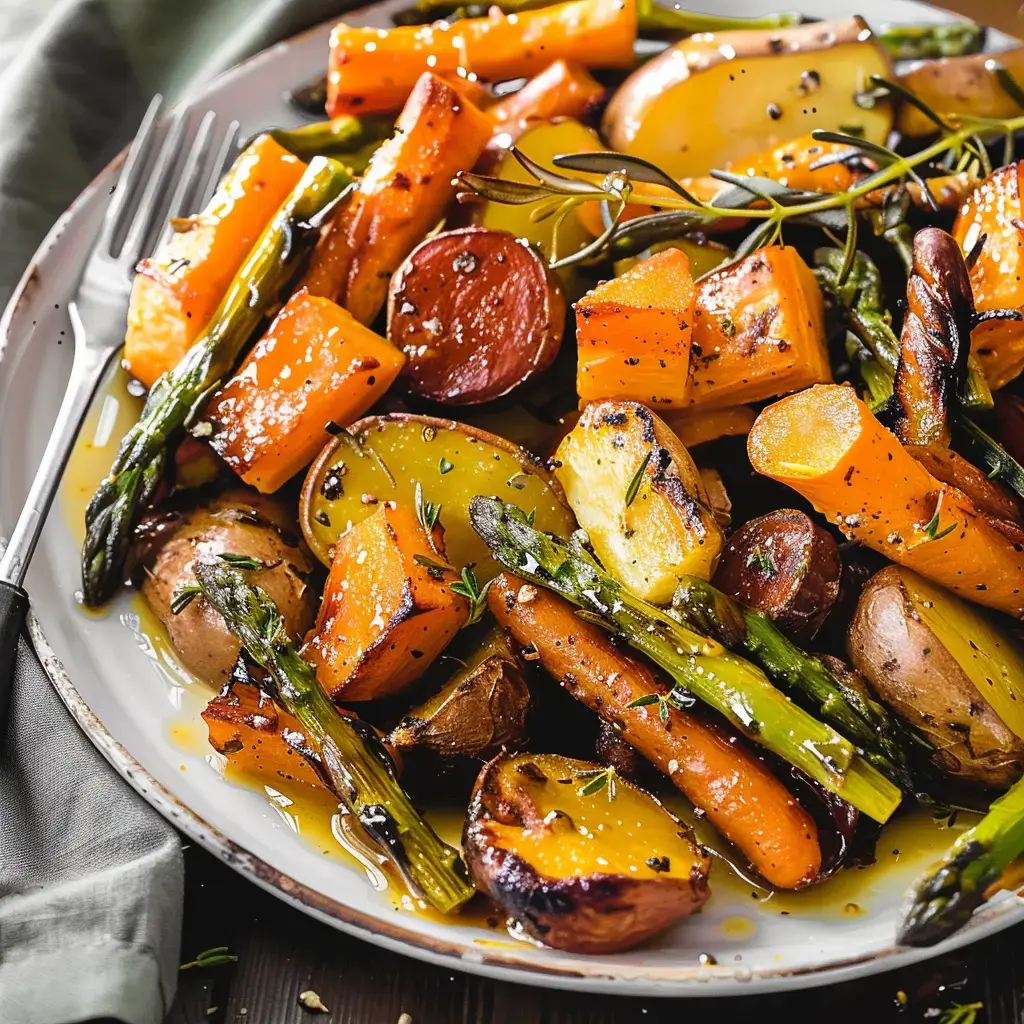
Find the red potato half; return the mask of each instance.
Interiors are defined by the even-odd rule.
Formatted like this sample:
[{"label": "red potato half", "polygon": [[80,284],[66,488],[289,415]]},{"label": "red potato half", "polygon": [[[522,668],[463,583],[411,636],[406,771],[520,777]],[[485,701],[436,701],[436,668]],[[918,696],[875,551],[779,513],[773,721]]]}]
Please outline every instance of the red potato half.
[{"label": "red potato half", "polygon": [[608,953],[629,949],[698,909],[709,898],[707,854],[692,842],[684,826],[651,795],[609,772],[592,763],[550,754],[522,754],[512,757],[502,754],[484,767],[477,780],[463,834],[463,849],[473,884],[501,905],[527,934],[552,947],[579,953]]},{"label": "red potato half", "polygon": [[551,364],[558,352],[564,330],[566,307],[561,283],[534,249],[508,232],[471,227],[443,233],[423,242],[411,254],[391,281],[388,310],[388,337],[408,358],[403,378],[410,392],[437,402],[458,405],[480,404],[503,396]]}]

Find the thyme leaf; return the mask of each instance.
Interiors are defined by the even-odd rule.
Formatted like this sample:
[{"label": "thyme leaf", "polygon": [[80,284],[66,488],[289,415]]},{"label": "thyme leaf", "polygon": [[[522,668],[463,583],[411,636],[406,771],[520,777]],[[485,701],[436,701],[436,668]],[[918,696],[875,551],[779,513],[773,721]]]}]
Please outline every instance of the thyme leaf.
[{"label": "thyme leaf", "polygon": [[653,450],[649,449],[637,470],[628,485],[625,494],[625,504],[627,508],[631,505],[637,496],[643,481],[644,475],[651,459]]}]

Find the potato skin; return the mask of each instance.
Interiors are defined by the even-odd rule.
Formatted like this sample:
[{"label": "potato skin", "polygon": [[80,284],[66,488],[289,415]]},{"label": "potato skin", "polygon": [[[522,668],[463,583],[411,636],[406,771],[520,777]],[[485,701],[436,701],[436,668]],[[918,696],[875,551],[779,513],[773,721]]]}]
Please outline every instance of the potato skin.
[{"label": "potato skin", "polygon": [[[476,782],[463,833],[463,851],[473,883],[517,920],[528,934],[549,946],[572,952],[595,954],[618,952],[636,945],[698,909],[710,895],[707,878],[710,862],[702,850],[688,878],[636,877],[629,875],[598,874],[554,879],[543,876],[520,855],[502,846],[492,827],[493,823],[522,825],[531,808],[521,807],[500,778],[510,759],[503,753],[484,766]],[[561,759],[577,766],[587,764]]]},{"label": "potato skin", "polygon": [[240,642],[228,631],[220,615],[199,597],[177,615],[171,613],[170,602],[179,585],[195,582],[191,567],[198,561],[210,561],[223,552],[240,553],[278,565],[253,575],[254,581],[272,597],[281,609],[290,636],[302,636],[312,624],[316,607],[316,590],[306,584],[315,564],[282,504],[245,489],[232,489],[188,510],[159,513],[143,526],[138,552],[145,574],[140,587],[142,595],[164,627],[183,665],[199,678],[219,688],[228,680],[240,651]]},{"label": "potato skin", "polygon": [[534,249],[508,232],[471,227],[442,233],[421,243],[408,257],[391,282],[388,309],[388,337],[408,358],[402,379],[413,394],[445,404],[472,405],[498,399],[549,366],[559,351],[567,312],[561,283]]},{"label": "potato skin", "polygon": [[853,666],[868,680],[877,697],[929,739],[936,749],[932,756],[933,765],[959,780],[1001,788],[1009,786],[1024,774],[1024,743],[1009,730],[935,634],[916,614],[897,567],[890,566],[877,573],[865,586],[849,629],[848,650]]},{"label": "potato skin", "polygon": [[783,630],[795,639],[808,640],[814,637],[831,610],[839,593],[842,565],[837,546],[832,536],[799,510],[782,509],[749,521],[734,533],[726,544],[714,577],[715,586],[744,603],[765,612]]}]

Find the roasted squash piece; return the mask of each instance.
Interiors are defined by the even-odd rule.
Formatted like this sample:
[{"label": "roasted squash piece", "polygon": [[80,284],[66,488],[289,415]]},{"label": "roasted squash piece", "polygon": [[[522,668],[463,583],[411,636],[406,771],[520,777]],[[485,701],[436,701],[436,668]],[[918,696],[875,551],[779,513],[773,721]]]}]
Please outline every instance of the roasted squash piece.
[{"label": "roasted squash piece", "polygon": [[603,131],[612,149],[651,160],[674,178],[700,175],[750,154],[818,129],[840,130],[857,124],[868,142],[883,143],[893,122],[889,103],[880,103],[868,110],[858,105],[857,98],[871,74],[891,76],[891,62],[861,18],[832,22],[819,22],[773,30],[748,30],[700,34],[686,38],[635,71],[617,91],[604,116]]},{"label": "roasted squash piece", "polygon": [[443,757],[491,758],[504,748],[514,749],[524,740],[526,719],[530,706],[530,691],[522,670],[522,664],[510,641],[500,629],[494,627],[481,641],[475,652],[452,676],[439,692],[409,712],[392,732],[390,741],[398,749],[427,749]]},{"label": "roasted squash piece", "polygon": [[595,764],[550,754],[522,754],[512,757],[501,755],[484,767],[477,781],[463,835],[466,862],[475,885],[499,904],[528,935],[554,948],[583,953],[608,953],[628,949],[698,909],[709,898],[707,855],[691,841],[683,825],[649,794]]},{"label": "roasted squash piece", "polygon": [[299,291],[293,295],[232,378],[215,394],[204,416],[212,426],[211,446],[245,481],[265,493],[274,492],[312,461],[327,440],[325,429],[329,422],[348,427],[387,391],[406,361],[404,355],[394,345],[365,327],[331,300]]},{"label": "roasted squash piece", "polygon": [[693,334],[693,404],[703,407],[727,407],[758,401],[832,380],[825,335],[824,301],[815,277],[796,249],[788,246],[770,246],[706,276],[698,283]]},{"label": "roasted squash piece", "polygon": [[[784,889],[800,888],[816,880],[823,861],[814,820],[764,762],[726,727],[697,714],[661,706],[659,699],[667,693],[668,683],[645,662],[616,646],[604,629],[580,619],[568,602],[551,592],[532,586],[507,573],[496,578],[488,594],[488,604],[499,623],[509,629],[518,642],[535,650],[543,667],[564,689],[615,727],[617,735],[638,751],[676,786],[769,883]],[[636,700],[650,701],[637,707]]]},{"label": "roasted squash piece", "polygon": [[1024,615],[1024,530],[985,515],[965,493],[934,478],[877,419],[849,386],[820,385],[780,401],[761,412],[748,439],[748,454],[755,470],[792,487],[849,536],[972,601],[1018,616]]},{"label": "roasted squash piece", "polygon": [[[1024,233],[1019,225],[1024,223],[1021,191],[1021,173],[1024,163],[1020,161],[995,171],[969,195],[961,208],[952,232],[965,255],[972,253],[984,237],[984,242],[969,273],[976,310],[980,313],[1001,309],[1018,309],[1024,314],[1024,287],[1019,279],[1024,275]],[[1024,367],[1024,321],[993,319],[979,324],[971,334],[972,351],[978,358],[991,389],[999,389],[1019,375]]]},{"label": "roasted squash piece", "polygon": [[689,403],[691,394],[690,353],[694,316],[694,287],[688,257],[679,249],[667,249],[636,264],[619,277],[601,283],[575,304],[578,349],[577,392],[584,401],[606,398],[631,399],[656,407],[682,407]]},{"label": "roasted squash piece", "polygon": [[123,360],[128,373],[150,387],[161,375],[177,365],[216,311],[231,281],[266,226],[302,176],[306,165],[267,135],[258,136],[237,159],[203,212],[187,220],[154,255],[141,260],[132,286]]},{"label": "roasted squash piece", "polygon": [[603,566],[645,600],[667,605],[682,575],[687,574],[710,578],[725,540],[710,508],[705,486],[688,452],[662,421],[639,403],[607,401],[588,404],[576,426],[561,442],[555,456],[555,474]]},{"label": "roasted squash piece", "polygon": [[839,143],[820,142],[807,134],[760,151],[747,154],[730,162],[726,169],[736,174],[768,178],[792,189],[809,191],[832,192],[846,191],[868,172],[856,170],[849,162],[822,162],[843,153],[849,154],[850,146]]},{"label": "roasted squash piece", "polygon": [[504,80],[538,73],[560,57],[592,67],[630,67],[634,61],[633,44],[637,30],[636,0],[573,0],[535,10],[525,10],[507,15],[493,8],[487,16],[436,22],[432,25],[400,27],[387,30],[338,24],[331,34],[328,78],[327,111],[331,118],[345,113],[391,112],[402,106],[421,73],[431,70],[440,75],[470,72],[484,80]]},{"label": "roasted squash piece", "polygon": [[445,564],[441,528],[435,527],[431,539],[410,507],[382,504],[372,516],[355,526],[338,541],[316,625],[304,648],[304,655],[316,668],[318,681],[331,698],[340,702],[372,700],[394,695],[419,678],[467,620],[468,602],[449,588],[456,576],[439,568]]},{"label": "roasted squash piece", "polygon": [[[454,194],[453,176],[474,166],[491,134],[491,122],[450,84],[427,72],[420,77],[396,123],[396,134],[375,152],[354,194],[329,224],[315,249],[303,281],[312,294],[331,298],[348,309],[361,322],[369,324],[382,309],[388,295],[388,280],[427,232],[436,225]],[[383,74],[375,61],[375,74]]]},{"label": "roasted squash piece", "polygon": [[756,417],[754,410],[747,405],[719,408],[701,405],[689,409],[665,413],[662,418],[687,449],[727,436],[748,435]]},{"label": "roasted squash piece", "polygon": [[[997,53],[983,53],[918,61],[899,75],[899,82],[939,114],[962,114],[980,118],[1009,118],[1020,114],[1020,108],[1008,92],[1000,85],[992,64],[994,60],[1007,69],[1019,83],[1024,81],[1024,45]],[[933,121],[912,105],[904,103],[900,106],[897,127],[906,136],[926,136],[936,134],[936,127]]]},{"label": "roasted squash piece", "polygon": [[254,777],[279,778],[314,787],[323,785],[309,758],[319,759],[318,753],[307,747],[297,748],[284,740],[284,734],[305,735],[298,721],[255,685],[242,682],[233,682],[210,702],[201,714],[208,728],[210,744],[239,770]]}]

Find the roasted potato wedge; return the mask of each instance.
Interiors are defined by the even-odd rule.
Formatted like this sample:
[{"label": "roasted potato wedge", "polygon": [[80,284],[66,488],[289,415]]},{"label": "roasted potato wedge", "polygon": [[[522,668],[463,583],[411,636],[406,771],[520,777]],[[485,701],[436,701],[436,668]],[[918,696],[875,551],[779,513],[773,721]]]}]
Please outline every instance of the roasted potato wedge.
[{"label": "roasted potato wedge", "polygon": [[548,367],[558,354],[565,326],[566,306],[561,282],[533,247],[507,232],[470,228],[441,233],[419,244],[392,279],[388,309],[388,337],[407,359],[403,380],[411,393],[443,404],[474,405],[500,398]]},{"label": "roasted potato wedge", "polygon": [[550,754],[501,755],[484,767],[477,781],[463,835],[463,846],[469,872],[476,886],[501,905],[530,936],[554,948],[583,953],[608,953],[629,949],[698,909],[708,898],[709,857],[691,841],[683,825],[650,795],[595,764]]},{"label": "roasted potato wedge", "polygon": [[644,599],[663,604],[670,602],[680,575],[689,574],[710,578],[725,540],[710,508],[708,495],[700,475],[685,448],[660,419],[639,403],[624,401],[602,401],[589,404],[573,430],[562,441],[555,455],[555,474],[602,564]]},{"label": "roasted potato wedge", "polygon": [[[919,61],[900,74],[898,81],[939,114],[967,114],[973,117],[1010,118],[1020,113],[1015,100],[1001,86],[992,65],[993,59],[1008,70],[1018,82],[1024,81],[1024,46],[1019,46],[996,54],[983,53]],[[901,133],[910,137],[936,135],[936,125],[925,114],[910,104],[902,104],[896,124]]]},{"label": "roasted potato wedge", "polygon": [[802,512],[784,509],[751,520],[736,531],[725,545],[714,579],[715,586],[747,605],[763,611],[794,639],[804,642],[813,638],[828,615],[839,593],[842,565],[836,543],[832,536]]},{"label": "roasted potato wedge", "polygon": [[891,76],[891,63],[860,17],[836,22],[818,22],[781,29],[704,33],[684,39],[635,71],[617,91],[605,113],[602,126],[610,148],[650,160],[674,177],[699,176],[750,154],[819,129],[841,130],[857,124],[869,142],[883,143],[893,122],[890,105],[881,103],[866,111],[855,99],[871,75]]},{"label": "roasted potato wedge", "polygon": [[[890,566],[875,575],[864,588],[849,630],[848,649],[854,667],[867,679],[877,696],[929,740],[935,749],[931,759],[934,765],[959,780],[1005,789],[1024,774],[1024,659],[1008,638],[998,634],[979,612],[903,567]],[[1005,719],[995,709],[996,702]]]},{"label": "roasted potato wedge", "polygon": [[535,510],[537,528],[562,535],[572,531],[575,522],[557,482],[532,454],[493,434],[450,420],[402,414],[366,418],[328,444],[310,469],[304,484],[300,507],[300,524],[313,553],[329,566],[332,548],[346,531],[372,514],[380,502],[394,501],[412,508],[418,482],[426,500],[442,504],[441,520],[445,528],[445,548],[453,566],[473,565],[482,584],[499,571],[487,548],[469,524],[468,503],[477,494],[492,494]]},{"label": "roasted potato wedge", "polygon": [[241,643],[229,632],[220,615],[200,596],[177,614],[171,612],[172,595],[183,585],[195,583],[192,568],[198,560],[212,560],[224,552],[251,556],[272,566],[252,576],[281,609],[289,635],[301,636],[309,629],[315,615],[316,588],[306,586],[315,566],[284,505],[246,489],[233,489],[187,510],[158,512],[141,524],[137,557],[145,574],[139,587],[145,600],[167,631],[169,639],[183,665],[196,676],[218,688],[227,681],[238,658]]},{"label": "roasted potato wedge", "polygon": [[504,748],[516,748],[524,740],[526,720],[530,707],[530,693],[519,658],[505,634],[495,627],[483,639],[474,655],[457,670],[439,692],[411,711],[391,733],[391,741],[396,749],[425,749],[447,758],[459,756],[484,759],[492,757]]}]

